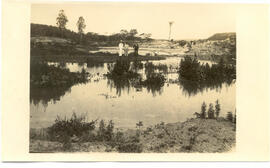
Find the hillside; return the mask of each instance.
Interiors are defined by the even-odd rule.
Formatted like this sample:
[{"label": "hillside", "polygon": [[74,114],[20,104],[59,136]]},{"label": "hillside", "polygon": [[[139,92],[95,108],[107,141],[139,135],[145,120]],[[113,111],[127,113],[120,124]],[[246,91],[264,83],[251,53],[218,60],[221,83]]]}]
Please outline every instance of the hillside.
[{"label": "hillside", "polygon": [[[121,32],[110,35],[103,35],[92,32],[88,32],[83,35],[81,40],[79,33],[75,32],[67,29],[65,29],[61,31],[58,27],[54,26],[39,24],[37,24],[31,23],[31,38],[34,37],[46,36],[47,37],[55,37],[68,39],[73,41],[74,42],[82,44],[92,45],[96,45],[109,46],[116,45],[118,44],[120,39],[126,40],[129,41],[140,41],[151,40],[151,38],[149,37],[139,36],[135,34],[130,31]],[[143,35],[148,34],[146,33],[142,33]]]},{"label": "hillside", "polygon": [[120,39],[122,39],[130,45],[130,52],[133,51],[132,46],[135,42],[139,44],[139,54],[143,56],[174,56],[197,55],[199,59],[218,61],[222,58],[226,61],[235,64],[236,56],[236,33],[217,33],[207,39],[199,40],[182,40],[174,41],[149,39],[144,39],[140,37],[129,34],[129,32],[124,33],[118,33],[111,35],[100,35],[95,33],[89,32],[84,35],[81,40],[78,33],[65,29],[63,32],[55,26],[42,25],[38,24],[31,24],[31,56],[41,56],[56,55],[60,56],[65,55],[84,55],[86,56],[90,54],[100,53],[107,53],[104,55],[111,55],[109,54],[117,55],[118,51],[118,44]]},{"label": "hillside", "polygon": [[219,40],[234,39],[236,39],[236,33],[232,32],[228,33],[217,33],[211,36],[206,40],[209,40],[214,41]]}]

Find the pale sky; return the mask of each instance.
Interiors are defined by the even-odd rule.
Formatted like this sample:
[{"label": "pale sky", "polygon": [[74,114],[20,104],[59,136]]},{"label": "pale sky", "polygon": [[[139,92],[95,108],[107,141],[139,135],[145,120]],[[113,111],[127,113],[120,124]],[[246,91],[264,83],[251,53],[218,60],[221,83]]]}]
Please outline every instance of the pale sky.
[{"label": "pale sky", "polygon": [[93,32],[101,34],[110,34],[120,32],[121,29],[125,29],[129,30],[133,28],[137,29],[139,33],[151,33],[153,38],[168,39],[169,29],[169,21],[174,21],[172,28],[172,39],[192,39],[207,38],[215,33],[230,32],[236,32],[235,23],[236,5],[228,4],[191,4],[169,3],[145,3],[105,2],[100,3],[94,2],[86,2],[88,3],[72,4],[63,4],[59,3],[55,4],[33,4],[31,12],[31,23],[46,24],[56,26],[56,18],[60,10],[63,9],[69,21],[68,22],[66,28],[77,32],[76,22],[80,16],[84,17],[86,24],[85,32]]}]

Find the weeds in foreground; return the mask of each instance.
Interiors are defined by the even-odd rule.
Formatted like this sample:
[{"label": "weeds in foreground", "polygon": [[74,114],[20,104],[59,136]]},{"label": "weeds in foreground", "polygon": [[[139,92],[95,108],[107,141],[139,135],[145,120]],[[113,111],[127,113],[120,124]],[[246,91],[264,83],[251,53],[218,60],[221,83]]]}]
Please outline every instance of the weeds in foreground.
[{"label": "weeds in foreground", "polygon": [[125,153],[141,153],[143,149],[142,146],[142,144],[140,142],[140,134],[137,133],[136,136],[132,136],[124,140],[123,139],[121,144],[120,142],[117,146],[117,150],[120,152]]},{"label": "weeds in foreground", "polygon": [[[98,125],[97,120],[87,121],[86,113],[79,116],[75,113],[73,113],[70,119],[64,118],[60,118],[58,115],[54,124],[46,129],[46,136],[42,137],[37,136],[34,131],[30,131],[30,135],[32,139],[37,139],[61,142],[63,151],[72,151],[72,143],[80,142],[101,142],[108,145],[112,148],[114,148],[120,152],[137,153],[142,152],[142,145],[140,142],[140,133],[138,132],[133,136],[124,136],[124,132],[114,132],[114,124],[111,119],[107,124],[104,120],[100,120]],[[140,127],[142,126],[142,122],[139,122]]]},{"label": "weeds in foreground", "polygon": [[[70,119],[57,117],[54,124],[51,127],[47,128],[47,135],[48,139],[41,139],[43,140],[47,140],[60,142],[62,145],[61,151],[72,151],[76,150],[75,146],[80,144],[84,142],[91,142],[101,144],[106,147],[106,152],[109,152],[117,150],[118,152],[129,153],[139,153],[146,149],[149,147],[150,151],[159,152],[165,152],[171,148],[176,144],[176,139],[170,139],[168,142],[167,138],[173,138],[174,134],[169,131],[169,127],[163,122],[158,124],[153,127],[148,127],[144,130],[140,130],[143,125],[143,121],[139,121],[136,125],[138,129],[136,130],[136,134],[132,133],[119,131],[114,131],[114,124],[112,120],[107,122],[104,120],[100,120],[98,124],[97,120],[88,122],[85,115],[77,116],[75,112]],[[179,140],[180,150],[188,152],[192,151],[196,140],[197,135],[195,134],[200,126],[195,126],[187,128],[188,142],[183,144],[183,142]],[[145,140],[150,138],[146,136],[154,136],[158,143],[151,146],[144,146]],[[227,120],[232,122],[236,122],[236,117],[230,111],[227,116]],[[208,113],[213,113],[209,116],[216,114],[213,105],[209,105]],[[207,109],[205,103],[203,103],[202,108],[202,112],[206,114]],[[32,139],[38,139],[38,136],[31,136],[34,134],[30,134]],[[202,115],[198,113],[201,118]],[[183,131],[178,131],[182,133],[183,135]]]},{"label": "weeds in foreground", "polygon": [[82,116],[77,116],[76,113],[73,113],[70,119],[67,119],[66,117],[63,119],[58,116],[57,117],[54,124],[48,128],[48,135],[50,140],[54,141],[58,141],[63,142],[67,141],[67,139],[69,139],[74,136],[80,137],[85,133],[87,133],[94,130],[95,128],[96,121],[87,122],[86,118],[86,114],[80,115]]}]

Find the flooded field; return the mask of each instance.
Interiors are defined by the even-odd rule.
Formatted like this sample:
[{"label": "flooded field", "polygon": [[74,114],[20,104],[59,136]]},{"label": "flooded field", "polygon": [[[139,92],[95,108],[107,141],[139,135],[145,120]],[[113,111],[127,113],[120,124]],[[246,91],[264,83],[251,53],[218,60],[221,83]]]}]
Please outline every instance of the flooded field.
[{"label": "flooded field", "polygon": [[[87,83],[74,85],[67,88],[63,87],[59,88],[39,89],[32,89],[30,95],[31,102],[30,107],[30,128],[44,128],[53,124],[57,116],[69,118],[74,112],[79,115],[83,113],[87,115],[87,120],[103,119],[107,121],[113,120],[116,128],[135,128],[137,121],[143,121],[144,126],[153,125],[162,121],[166,123],[172,123],[182,121],[194,117],[194,112],[200,112],[201,105],[205,100],[206,104],[213,103],[218,99],[221,105],[221,111],[220,116],[225,116],[230,111],[235,112],[235,99],[236,87],[234,82],[228,83],[221,83],[197,88],[192,83],[182,82],[178,82],[178,76],[177,69],[182,58],[180,57],[170,57],[165,60],[156,61],[140,62],[140,68],[138,68],[138,72],[144,79],[147,72],[145,66],[150,63],[166,67],[165,77],[166,81],[162,87],[154,86],[136,86],[132,85],[128,82],[117,82],[107,77],[106,75],[113,63],[86,64],[70,63],[61,63],[48,62],[49,65],[58,65],[67,68],[72,72],[85,70],[91,74],[90,79]],[[211,66],[211,61],[200,61],[201,65],[207,63]]]}]

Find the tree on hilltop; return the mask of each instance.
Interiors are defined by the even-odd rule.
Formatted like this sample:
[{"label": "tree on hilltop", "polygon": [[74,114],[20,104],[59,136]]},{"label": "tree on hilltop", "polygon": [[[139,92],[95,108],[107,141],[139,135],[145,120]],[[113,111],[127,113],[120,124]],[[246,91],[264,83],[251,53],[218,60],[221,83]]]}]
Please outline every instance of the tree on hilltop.
[{"label": "tree on hilltop", "polygon": [[62,38],[63,36],[63,31],[66,27],[66,23],[68,22],[67,16],[65,14],[63,9],[61,10],[60,10],[57,18],[56,19],[57,22],[56,23],[59,28],[60,29],[62,33]]},{"label": "tree on hilltop", "polygon": [[84,30],[86,26],[84,18],[81,16],[80,16],[77,22],[78,34],[79,32],[80,38],[80,42],[82,39],[82,35],[83,37]]}]

